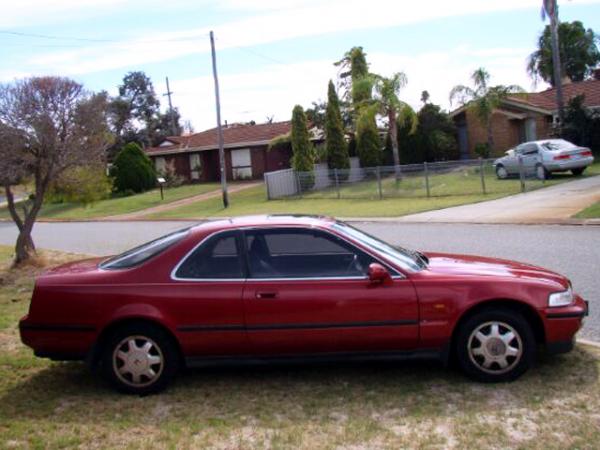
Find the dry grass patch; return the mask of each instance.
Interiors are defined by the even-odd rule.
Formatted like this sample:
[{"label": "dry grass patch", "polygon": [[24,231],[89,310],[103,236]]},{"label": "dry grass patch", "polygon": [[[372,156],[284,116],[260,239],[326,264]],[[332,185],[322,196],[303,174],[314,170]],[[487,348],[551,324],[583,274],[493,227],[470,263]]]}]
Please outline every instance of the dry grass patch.
[{"label": "dry grass patch", "polygon": [[[433,362],[347,364],[250,368],[227,368],[185,371],[167,392],[158,396],[136,397],[118,395],[80,363],[55,363],[35,358],[18,340],[16,321],[27,310],[33,276],[40,268],[8,269],[9,250],[0,247],[2,285],[0,289],[0,448],[208,448],[225,449],[268,448],[332,449],[417,448],[596,448],[600,438],[600,384],[598,375],[600,352],[594,348],[580,346],[570,354],[554,358],[542,357],[537,367],[519,381],[509,384],[487,385],[470,382],[454,371],[443,369]],[[77,257],[53,252],[45,254],[48,265]]]}]

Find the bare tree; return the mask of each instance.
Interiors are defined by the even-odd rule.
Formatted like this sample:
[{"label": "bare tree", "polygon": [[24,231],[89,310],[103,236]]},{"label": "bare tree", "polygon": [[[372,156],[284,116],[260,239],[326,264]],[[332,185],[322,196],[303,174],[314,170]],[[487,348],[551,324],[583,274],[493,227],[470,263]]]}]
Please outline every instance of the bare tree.
[{"label": "bare tree", "polygon": [[[96,163],[102,159],[111,138],[106,125],[106,115],[107,99],[105,94],[93,95],[83,89],[82,85],[70,79],[57,77],[35,77],[0,86],[0,183],[5,189],[9,212],[19,231],[15,249],[15,263],[18,264],[29,259],[35,251],[31,233],[50,183],[68,168]],[[11,187],[24,182],[32,182],[34,191],[29,200],[17,204]]]}]

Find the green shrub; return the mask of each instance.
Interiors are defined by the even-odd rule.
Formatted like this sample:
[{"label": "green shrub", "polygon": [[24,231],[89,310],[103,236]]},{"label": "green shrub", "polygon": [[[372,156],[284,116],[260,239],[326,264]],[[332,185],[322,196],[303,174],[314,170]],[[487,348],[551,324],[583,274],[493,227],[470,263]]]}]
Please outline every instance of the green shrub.
[{"label": "green shrub", "polygon": [[146,191],[156,186],[156,172],[150,159],[136,143],[128,143],[122,149],[115,158],[111,174],[114,178],[114,186],[116,191],[123,192],[129,190],[138,193]]},{"label": "green shrub", "polygon": [[490,151],[489,147],[487,143],[479,143],[475,145],[474,150],[475,154],[479,157],[486,159],[490,157]]},{"label": "green shrub", "polygon": [[110,178],[106,176],[104,166],[80,166],[71,168],[62,173],[60,177],[52,183],[49,190],[48,201],[52,203],[61,203],[65,202],[80,203],[88,205],[110,197],[113,186]]},{"label": "green shrub", "polygon": [[[341,115],[339,101],[333,82],[330,79],[328,87],[328,102],[326,110],[325,124],[326,142],[325,140],[327,160],[329,169],[341,169],[346,170],[350,168],[350,161],[348,153],[348,146],[345,139],[342,117]],[[344,172],[344,179],[348,174]]]},{"label": "green shrub", "polygon": [[375,111],[370,108],[364,108],[358,118],[356,128],[356,147],[358,156],[360,160],[361,167],[374,167],[381,164],[382,154],[382,149],[375,118]]}]

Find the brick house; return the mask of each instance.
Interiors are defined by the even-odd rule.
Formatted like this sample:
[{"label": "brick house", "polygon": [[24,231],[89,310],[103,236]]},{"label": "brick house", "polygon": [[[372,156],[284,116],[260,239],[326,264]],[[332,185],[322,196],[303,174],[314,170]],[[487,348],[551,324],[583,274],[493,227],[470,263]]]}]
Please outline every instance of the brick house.
[{"label": "brick house", "polygon": [[[290,167],[291,153],[289,146],[278,146],[269,151],[268,144],[273,138],[287,134],[291,131],[291,121],[284,122],[257,124],[236,124],[224,125],[223,129],[226,169],[227,179],[232,180],[262,178],[264,173]],[[182,176],[188,181],[203,182],[218,181],[220,177],[217,130],[213,128],[202,132],[184,136],[177,136],[169,137],[158,146],[145,149],[158,171],[164,171],[169,164],[178,175]]]},{"label": "brick house", "polygon": [[[553,137],[554,129],[553,125],[557,120],[558,113],[556,107],[555,89],[551,88],[541,92],[513,95],[507,98],[500,107],[495,110],[492,116],[492,130],[494,142],[494,152],[492,156],[498,156],[522,142]],[[473,112],[464,106],[451,112],[450,115],[457,127],[460,153],[463,159],[478,157],[474,150],[477,144],[487,142],[487,131]],[[570,99],[578,95],[585,95],[584,106],[593,109],[600,108],[600,71],[596,70],[593,80],[563,84],[563,95],[566,106]]]}]

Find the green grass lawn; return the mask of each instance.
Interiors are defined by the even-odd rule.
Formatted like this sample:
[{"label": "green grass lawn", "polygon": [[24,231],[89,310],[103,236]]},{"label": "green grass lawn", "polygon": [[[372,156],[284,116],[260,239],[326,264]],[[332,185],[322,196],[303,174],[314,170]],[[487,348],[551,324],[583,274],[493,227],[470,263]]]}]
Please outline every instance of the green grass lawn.
[{"label": "green grass lawn", "polygon": [[[393,177],[384,178],[381,183],[385,199],[379,200],[378,195],[377,180],[372,180],[345,186],[340,189],[340,199],[337,199],[337,191],[331,188],[306,194],[301,198],[289,198],[267,201],[264,185],[230,195],[230,206],[227,210],[223,209],[221,199],[216,198],[194,203],[148,216],[151,219],[201,218],[206,217],[231,216],[250,214],[272,214],[281,213],[329,215],[343,217],[393,217],[494,199],[521,192],[519,179],[498,180],[490,169],[486,170],[485,184],[487,195],[482,194],[480,175],[474,169],[430,176],[430,191],[431,197],[427,199],[424,178],[410,176],[397,183]],[[528,191],[577,179],[569,174],[556,174],[548,181],[528,180],[526,184]],[[600,174],[600,164],[596,164],[586,170],[584,177]]]},{"label": "green grass lawn", "polygon": [[[128,213],[143,210],[152,207],[208,192],[219,188],[219,183],[206,183],[202,184],[194,184],[164,189],[164,200],[161,200],[160,193],[158,189],[126,197],[107,199],[88,206],[70,203],[54,204],[45,204],[40,213],[40,218],[53,219],[64,219],[69,220],[90,219]],[[0,208],[0,219],[6,219],[10,218],[7,208]]]},{"label": "green grass lawn", "polygon": [[[556,357],[542,357],[536,367],[517,382],[493,385],[471,382],[458,373],[433,362],[376,363],[192,370],[182,373],[171,388],[159,395],[140,397],[118,395],[81,363],[59,363],[37,358],[18,340],[17,319],[27,312],[34,277],[42,268],[31,266],[17,270],[8,268],[11,249],[0,246],[0,449],[114,448],[145,449],[206,448],[243,449],[434,448],[520,448],[525,449],[596,448],[600,439],[600,352],[593,347],[578,346],[573,353]],[[77,257],[54,252],[44,252],[44,260],[50,265]]]},{"label": "green grass lawn", "polygon": [[593,218],[600,218],[600,202],[596,202],[596,203],[581,211],[574,216],[576,218],[586,219]]}]

